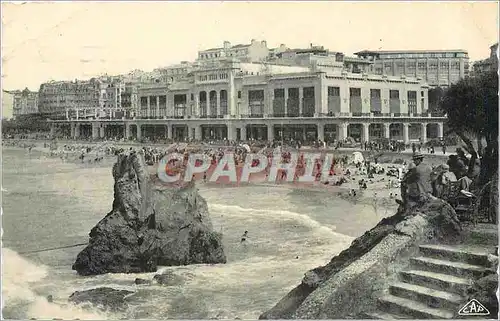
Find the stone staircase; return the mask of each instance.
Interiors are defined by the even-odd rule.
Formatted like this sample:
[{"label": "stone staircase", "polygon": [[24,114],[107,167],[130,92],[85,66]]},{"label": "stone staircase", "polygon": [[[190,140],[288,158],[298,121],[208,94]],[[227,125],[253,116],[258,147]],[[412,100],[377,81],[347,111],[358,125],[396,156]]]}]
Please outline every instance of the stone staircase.
[{"label": "stone staircase", "polygon": [[491,273],[490,264],[488,260],[488,255],[498,255],[498,239],[496,233],[488,236],[481,235],[481,242],[473,242],[470,238],[467,244],[449,245],[420,245],[418,256],[410,258],[410,269],[398,273],[399,280],[389,286],[387,293],[378,299],[376,312],[364,313],[363,317],[370,319],[448,319],[457,318],[458,312],[467,302],[466,290],[472,285],[473,281]]}]

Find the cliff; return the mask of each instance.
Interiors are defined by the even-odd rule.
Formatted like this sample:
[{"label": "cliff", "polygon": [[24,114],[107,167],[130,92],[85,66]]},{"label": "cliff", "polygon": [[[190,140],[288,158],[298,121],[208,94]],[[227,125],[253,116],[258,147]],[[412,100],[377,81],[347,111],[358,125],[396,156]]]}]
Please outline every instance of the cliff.
[{"label": "cliff", "polygon": [[308,271],[300,284],[291,291],[272,308],[261,315],[259,319],[338,319],[355,317],[364,311],[372,309],[376,299],[396,276],[396,272],[407,264],[408,258],[416,252],[419,244],[448,240],[459,237],[461,227],[451,206],[442,200],[431,197],[419,205],[406,210],[400,208],[394,216],[382,220],[373,228],[352,242],[351,246],[332,259],[327,265]]},{"label": "cliff", "polygon": [[90,231],[89,245],[79,253],[72,268],[82,275],[93,275],[111,272],[117,273],[155,272],[158,265],[183,265],[201,263],[226,263],[221,234],[214,232],[206,203],[193,184],[181,187],[168,187],[157,184],[150,177],[142,154],[133,152],[129,154],[119,154],[113,168],[114,186],[114,200],[111,211]]}]

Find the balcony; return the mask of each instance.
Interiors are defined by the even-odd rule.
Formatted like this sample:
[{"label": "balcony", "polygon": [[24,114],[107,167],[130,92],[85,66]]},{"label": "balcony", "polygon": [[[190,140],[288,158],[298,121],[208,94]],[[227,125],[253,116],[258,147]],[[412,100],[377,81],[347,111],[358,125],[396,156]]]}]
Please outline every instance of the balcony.
[{"label": "balcony", "polygon": [[264,118],[264,115],[262,114],[243,114],[239,116],[242,118]]}]

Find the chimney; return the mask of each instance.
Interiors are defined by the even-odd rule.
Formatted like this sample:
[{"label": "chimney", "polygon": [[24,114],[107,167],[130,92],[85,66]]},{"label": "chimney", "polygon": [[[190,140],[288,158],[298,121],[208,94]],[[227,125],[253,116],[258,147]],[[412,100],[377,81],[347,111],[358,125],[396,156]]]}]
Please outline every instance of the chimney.
[{"label": "chimney", "polygon": [[231,47],[231,43],[228,41],[224,41],[224,49],[229,49]]}]

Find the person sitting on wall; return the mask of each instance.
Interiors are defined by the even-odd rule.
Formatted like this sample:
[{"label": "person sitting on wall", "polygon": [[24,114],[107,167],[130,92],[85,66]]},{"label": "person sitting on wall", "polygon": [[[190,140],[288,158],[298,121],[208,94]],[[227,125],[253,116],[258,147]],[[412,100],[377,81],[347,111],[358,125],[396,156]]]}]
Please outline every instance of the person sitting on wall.
[{"label": "person sitting on wall", "polygon": [[402,199],[405,206],[417,204],[426,199],[428,195],[432,193],[431,178],[432,169],[431,166],[423,162],[424,157],[421,153],[417,152],[413,155],[413,160],[414,166],[409,166],[409,169],[402,181]]}]

